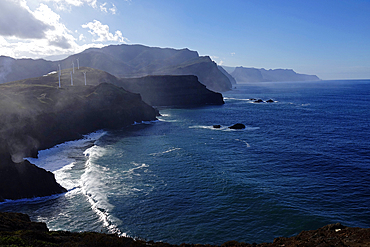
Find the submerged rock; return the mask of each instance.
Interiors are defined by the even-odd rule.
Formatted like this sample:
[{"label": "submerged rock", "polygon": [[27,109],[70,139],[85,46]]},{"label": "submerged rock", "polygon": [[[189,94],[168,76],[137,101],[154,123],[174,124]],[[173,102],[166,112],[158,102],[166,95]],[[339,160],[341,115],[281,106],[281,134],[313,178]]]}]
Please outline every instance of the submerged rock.
[{"label": "submerged rock", "polygon": [[233,125],[227,128],[231,129],[244,129],[246,126],[244,124],[238,123]]}]

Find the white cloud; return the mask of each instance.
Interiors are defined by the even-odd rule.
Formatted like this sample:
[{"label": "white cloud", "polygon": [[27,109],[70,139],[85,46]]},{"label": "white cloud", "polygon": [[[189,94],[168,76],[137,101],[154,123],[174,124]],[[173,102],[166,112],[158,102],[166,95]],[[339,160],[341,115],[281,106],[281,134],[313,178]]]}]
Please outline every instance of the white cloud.
[{"label": "white cloud", "polygon": [[116,14],[117,10],[116,6],[115,6],[113,3],[111,8],[109,8],[109,10],[113,15]]},{"label": "white cloud", "polygon": [[64,10],[71,11],[71,7],[79,7],[84,5],[85,4],[95,9],[98,9],[103,12],[106,13],[110,12],[112,14],[116,14],[117,10],[116,6],[112,3],[111,4],[112,7],[108,8],[108,2],[100,3],[96,0],[41,0],[39,1],[49,2],[53,3],[55,7],[59,10]]},{"label": "white cloud", "polygon": [[210,56],[211,60],[215,62],[216,62],[216,64],[221,66],[224,62],[223,60],[219,60],[221,59],[217,56]]},{"label": "white cloud", "polygon": [[231,55],[234,56],[235,54],[235,52],[232,52]]},{"label": "white cloud", "polygon": [[40,4],[34,13],[37,18],[46,23],[54,27],[54,30],[46,32],[46,37],[50,46],[51,45],[64,49],[68,49],[72,48],[72,44],[75,44],[75,39],[71,33],[72,33],[65,25],[60,22],[60,16],[51,10],[48,6],[44,4]]},{"label": "white cloud", "polygon": [[122,32],[118,30],[113,34],[109,32],[109,26],[105,25],[100,22],[96,20],[92,21],[94,22],[90,22],[81,26],[85,28],[91,29],[89,31],[93,36],[97,36],[98,38],[97,39],[93,39],[94,42],[113,41],[124,42],[128,41],[128,39],[124,37],[123,38]]},{"label": "white cloud", "polygon": [[36,18],[23,1],[15,0],[0,0],[0,35],[7,37],[12,37],[28,39],[40,39],[45,38],[47,31],[53,28],[53,27],[42,21]]},{"label": "white cloud", "polygon": [[116,14],[117,10],[116,6],[112,3],[112,7],[111,8],[107,8],[107,3],[105,2],[99,6],[101,11],[106,13],[110,12],[112,14]]},{"label": "white cloud", "polygon": [[79,40],[80,41],[85,40],[85,38],[83,34],[80,34],[79,37],[78,41]]},{"label": "white cloud", "polygon": [[108,12],[106,7],[104,7],[108,4],[106,3],[100,5],[100,10],[103,12],[107,13]]},{"label": "white cloud", "polygon": [[[62,8],[68,9],[72,6],[79,6],[88,5],[100,11],[100,3],[96,0],[0,0],[0,55],[10,56],[16,58],[39,58],[58,55],[79,53],[86,49],[93,47],[100,48],[106,46],[108,42],[124,42],[128,41],[119,30],[111,33],[108,25],[104,25],[96,20],[83,25],[93,36],[93,42],[86,43],[87,38],[85,33],[81,33],[77,30],[73,31],[68,29],[62,21],[62,19],[56,11]],[[114,4],[104,2],[101,7],[106,9],[104,13],[115,14],[117,10]],[[27,2],[32,7],[32,11],[27,5]]]}]

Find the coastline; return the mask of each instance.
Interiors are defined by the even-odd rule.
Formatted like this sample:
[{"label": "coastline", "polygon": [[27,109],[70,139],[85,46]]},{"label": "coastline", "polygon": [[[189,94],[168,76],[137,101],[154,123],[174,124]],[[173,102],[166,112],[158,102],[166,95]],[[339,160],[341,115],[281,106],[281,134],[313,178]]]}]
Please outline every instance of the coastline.
[{"label": "coastline", "polygon": [[298,235],[290,237],[276,237],[272,243],[249,243],[233,241],[229,241],[219,245],[203,244],[185,243],[178,245],[162,242],[147,241],[139,238],[135,239],[114,234],[107,234],[95,232],[81,232],[55,231],[50,231],[45,223],[39,222],[31,222],[29,215],[18,213],[0,213],[0,245],[23,246],[97,246],[101,247],[106,246],[113,246],[136,247],[146,246],[167,247],[173,246],[190,247],[214,247],[218,246],[225,247],[230,247],[234,246],[243,247],[279,247],[283,246],[287,247],[300,246],[364,246],[362,247],[370,246],[370,228],[357,228],[344,226],[339,223],[327,225],[318,229],[314,230],[303,231]]}]

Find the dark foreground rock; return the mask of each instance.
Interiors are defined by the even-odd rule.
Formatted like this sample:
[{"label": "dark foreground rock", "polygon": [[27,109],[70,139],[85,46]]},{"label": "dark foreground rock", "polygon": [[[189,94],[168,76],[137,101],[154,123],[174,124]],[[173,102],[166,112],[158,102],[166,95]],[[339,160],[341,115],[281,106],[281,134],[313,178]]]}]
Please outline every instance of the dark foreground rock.
[{"label": "dark foreground rock", "polygon": [[[39,223],[31,222],[27,215],[18,213],[0,213],[0,246],[122,246],[126,247],[151,246],[159,246],[204,247],[217,246],[215,245],[191,244],[172,245],[167,243],[139,240],[126,237],[122,237],[112,234],[106,234],[94,232],[80,232],[80,233],[61,231],[49,231],[44,223]],[[287,238],[283,237],[276,238],[272,243],[251,244],[242,242],[232,241],[227,242],[221,245],[222,247],[237,246],[241,247],[260,246],[272,247],[315,246],[370,246],[370,228],[359,228],[347,227],[340,224],[331,224],[315,230],[303,231],[297,236]]]},{"label": "dark foreground rock", "polygon": [[[11,199],[17,199],[33,197],[49,196],[55,194],[66,192],[68,191],[58,184],[55,179],[54,174],[36,166],[27,161],[16,163],[12,162],[9,154],[9,157],[5,157],[1,160],[0,171],[0,194],[2,198]],[[8,159],[8,162],[5,160]]]},{"label": "dark foreground rock", "polygon": [[115,129],[130,125],[136,122],[155,120],[157,112],[150,106],[141,100],[140,95],[129,92],[108,82],[118,79],[101,70],[90,71],[90,75],[95,80],[102,83],[96,86],[86,86],[76,78],[74,86],[70,86],[70,71],[63,71],[62,78],[62,88],[58,87],[58,74],[1,84],[0,88],[0,151],[0,199],[17,199],[51,195],[65,192],[65,189],[57,184],[53,174],[35,166],[24,160],[25,157],[37,157],[38,150],[50,148],[63,142],[78,139],[89,133],[102,129]]}]

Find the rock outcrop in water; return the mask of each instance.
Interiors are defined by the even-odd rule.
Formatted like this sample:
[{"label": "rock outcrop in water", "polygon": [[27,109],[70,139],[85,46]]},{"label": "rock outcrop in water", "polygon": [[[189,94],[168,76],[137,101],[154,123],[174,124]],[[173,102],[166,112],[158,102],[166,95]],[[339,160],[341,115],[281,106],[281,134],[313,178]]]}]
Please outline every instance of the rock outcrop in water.
[{"label": "rock outcrop in water", "polygon": [[53,174],[35,166],[24,160],[25,157],[36,157],[38,150],[50,148],[63,142],[80,138],[84,135],[100,129],[111,128],[120,128],[137,122],[155,120],[157,111],[141,100],[140,94],[131,93],[108,82],[113,82],[118,79],[105,72],[96,70],[90,71],[91,81],[102,82],[96,86],[85,86],[83,81],[77,79],[77,73],[83,74],[76,71],[74,86],[71,86],[70,71],[64,70],[61,77],[62,87],[58,88],[58,77],[56,73],[47,76],[1,84],[0,91],[0,199],[11,199],[28,198],[38,196],[45,196],[66,191],[55,180]]},{"label": "rock outcrop in water", "polygon": [[[49,231],[45,223],[31,222],[28,215],[17,213],[0,213],[0,246],[97,246],[101,247],[106,246],[141,247],[151,246],[158,247],[180,246],[183,247],[212,247],[218,245],[200,244],[187,244],[175,245],[162,242],[147,241],[125,237],[120,237],[113,234],[106,234],[94,232],[81,232]],[[283,246],[287,247],[306,246],[351,246],[355,247],[364,246],[362,247],[370,246],[370,228],[359,228],[347,227],[340,224],[331,224],[315,230],[306,231],[302,231],[299,235],[291,237],[281,237],[277,238],[271,243],[252,244],[234,241],[230,241],[220,245],[222,247],[233,247],[231,246],[246,247],[256,246],[263,247],[279,247]]]},{"label": "rock outcrop in water", "polygon": [[244,129],[247,127],[245,125],[241,123],[238,123],[233,125],[227,128],[231,129]]}]

